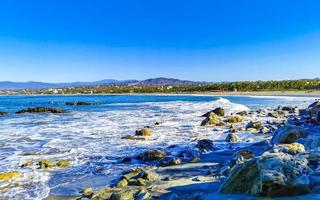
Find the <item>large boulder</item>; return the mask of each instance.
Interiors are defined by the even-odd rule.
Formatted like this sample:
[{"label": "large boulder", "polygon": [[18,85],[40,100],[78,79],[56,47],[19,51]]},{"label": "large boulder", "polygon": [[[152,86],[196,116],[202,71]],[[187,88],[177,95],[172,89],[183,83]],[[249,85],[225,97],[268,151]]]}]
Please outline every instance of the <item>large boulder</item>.
[{"label": "large boulder", "polygon": [[201,126],[212,125],[218,126],[222,126],[223,124],[223,122],[221,118],[216,114],[212,112],[207,118],[202,121]]},{"label": "large boulder", "polygon": [[293,157],[292,155],[280,152],[282,153],[267,153],[261,156],[236,166],[227,179],[220,188],[220,192],[234,194],[244,193],[259,196],[290,196],[310,193],[308,177],[312,170],[308,166],[308,161],[302,157]]},{"label": "large boulder", "polygon": [[319,124],[320,124],[320,100],[318,100],[312,104],[308,107],[309,113],[310,111],[311,120],[316,123]]},{"label": "large boulder", "polygon": [[306,130],[298,126],[292,125],[287,125],[280,127],[274,134],[272,140],[271,138],[271,143],[276,144],[288,144],[296,142],[298,139],[307,137],[307,133]]},{"label": "large boulder", "polygon": [[222,117],[225,116],[225,110],[223,108],[219,107],[220,108],[217,108],[204,114],[204,115],[201,116],[203,117],[207,117],[211,115],[213,113],[217,115]]}]

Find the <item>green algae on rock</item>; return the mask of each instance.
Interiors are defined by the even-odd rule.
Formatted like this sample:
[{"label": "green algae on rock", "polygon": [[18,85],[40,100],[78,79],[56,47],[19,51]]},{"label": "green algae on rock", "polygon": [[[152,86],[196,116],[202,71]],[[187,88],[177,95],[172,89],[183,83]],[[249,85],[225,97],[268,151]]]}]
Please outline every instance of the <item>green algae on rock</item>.
[{"label": "green algae on rock", "polygon": [[29,108],[21,110],[16,112],[16,114],[31,113],[65,113],[66,111],[61,109],[55,108],[40,107],[36,107],[34,108]]},{"label": "green algae on rock", "polygon": [[138,136],[151,136],[153,133],[154,132],[148,129],[138,129],[140,130],[136,130],[135,135]]},{"label": "green algae on rock", "polygon": [[166,153],[158,150],[148,150],[142,153],[137,156],[137,159],[141,161],[158,161],[166,157]]},{"label": "green algae on rock", "polygon": [[10,172],[0,173],[0,181],[8,181],[14,179],[15,179],[21,176],[21,172],[17,171],[8,171]]}]

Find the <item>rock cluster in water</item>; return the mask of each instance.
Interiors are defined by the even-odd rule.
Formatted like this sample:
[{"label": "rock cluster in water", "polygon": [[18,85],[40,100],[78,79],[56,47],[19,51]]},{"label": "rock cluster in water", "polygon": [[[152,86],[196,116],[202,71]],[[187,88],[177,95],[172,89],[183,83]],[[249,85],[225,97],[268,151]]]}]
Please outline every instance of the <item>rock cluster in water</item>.
[{"label": "rock cluster in water", "polygon": [[36,107],[34,108],[29,108],[21,110],[16,112],[16,114],[31,113],[65,113],[66,111],[61,109],[55,108],[40,107]]}]

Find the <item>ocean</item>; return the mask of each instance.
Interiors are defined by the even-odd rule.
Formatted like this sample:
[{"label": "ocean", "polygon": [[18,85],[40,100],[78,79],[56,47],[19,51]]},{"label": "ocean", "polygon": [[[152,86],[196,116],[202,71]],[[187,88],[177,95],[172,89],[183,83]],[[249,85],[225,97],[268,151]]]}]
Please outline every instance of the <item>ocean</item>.
[{"label": "ocean", "polygon": [[[227,145],[220,139],[226,137],[225,131],[218,128],[200,126],[202,119],[201,115],[217,107],[223,107],[229,114],[244,110],[256,110],[260,108],[275,108],[280,105],[285,106],[296,106],[304,108],[313,102],[316,97],[264,96],[220,96],[198,95],[91,95],[73,96],[0,96],[0,111],[8,112],[8,116],[0,116],[0,172],[18,170],[22,172],[21,178],[8,182],[0,182],[0,199],[42,199],[50,195],[76,195],[83,189],[89,187],[98,189],[113,182],[122,171],[143,164],[136,162],[129,164],[124,164],[120,162],[124,157],[136,155],[146,149],[157,149],[164,150],[173,145],[172,152],[177,153],[183,149],[192,148],[196,144],[196,140],[204,138],[214,140],[216,145],[222,147]],[[28,168],[20,168],[21,164],[27,161],[36,161],[46,159],[55,161],[66,159],[71,160],[71,167],[65,168],[54,168],[47,170],[40,170],[36,166]],[[16,111],[30,107],[39,107],[37,106],[60,108],[69,111],[63,114],[15,114]],[[145,141],[124,140],[120,138],[134,133],[136,129],[150,127],[155,133]],[[80,101],[93,103],[89,106],[66,106],[65,103],[71,101],[75,102]],[[240,136],[250,142],[250,134],[243,132]]]}]

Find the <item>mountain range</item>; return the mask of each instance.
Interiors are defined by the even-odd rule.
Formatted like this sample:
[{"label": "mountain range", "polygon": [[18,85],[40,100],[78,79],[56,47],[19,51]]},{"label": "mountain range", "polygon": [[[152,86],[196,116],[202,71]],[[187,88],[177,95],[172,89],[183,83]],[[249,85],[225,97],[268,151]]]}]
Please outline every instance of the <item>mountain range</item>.
[{"label": "mountain range", "polygon": [[140,81],[138,80],[123,80],[107,79],[98,81],[90,82],[79,82],[57,83],[50,83],[30,81],[31,82],[20,82],[4,81],[0,82],[0,90],[8,90],[31,89],[40,89],[51,88],[74,87],[87,86],[110,85],[187,85],[200,84],[205,82],[199,82],[184,80],[169,78],[160,77],[158,78],[153,78]]}]

